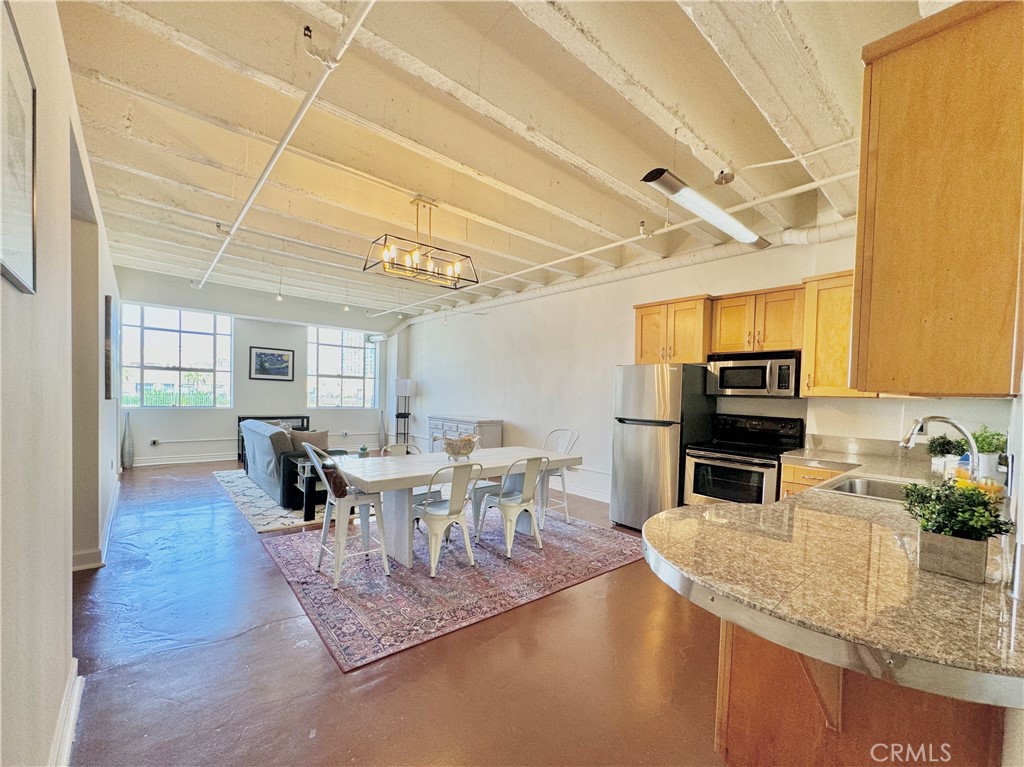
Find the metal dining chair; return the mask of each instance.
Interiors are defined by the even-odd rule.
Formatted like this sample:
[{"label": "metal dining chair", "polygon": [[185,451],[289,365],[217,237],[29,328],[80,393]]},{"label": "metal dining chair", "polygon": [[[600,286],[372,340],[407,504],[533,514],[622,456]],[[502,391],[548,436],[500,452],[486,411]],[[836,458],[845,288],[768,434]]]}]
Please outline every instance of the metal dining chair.
[{"label": "metal dining chair", "polygon": [[[565,467],[548,470],[548,496],[546,505],[541,513],[540,526],[543,530],[545,517],[548,510],[560,508],[564,510],[566,521],[570,520],[568,500],[565,478]],[[571,452],[579,437],[579,433],[571,429],[555,429],[548,433],[541,450],[557,453],[561,455],[567,455]],[[550,496],[551,480],[557,477],[560,481],[561,487],[561,500],[553,503]]]},{"label": "metal dining chair", "polygon": [[[414,515],[422,520],[427,532],[430,561],[430,578],[435,577],[440,554],[442,539],[447,540],[447,534],[452,524],[458,524],[462,531],[464,541],[471,566],[475,566],[465,509],[476,481],[480,478],[483,468],[480,463],[460,463],[439,468],[432,476],[427,489],[428,497],[413,506]],[[450,485],[449,499],[438,498],[434,501],[429,495],[442,485]]]},{"label": "metal dining chair", "polygon": [[[346,558],[347,528],[353,509],[359,507],[363,550],[359,552],[367,556],[379,550],[385,574],[390,575],[385,541],[381,493],[348,493],[340,499],[335,496],[325,466],[339,470],[332,456],[310,444],[306,443],[304,447],[317,473],[327,492],[327,500],[320,542],[315,566],[316,572],[320,571],[324,552],[329,550],[327,545],[330,523],[335,510],[348,504],[348,513],[343,521],[339,513],[335,520],[334,569],[332,588],[337,589],[339,585],[341,570]],[[377,510],[376,518],[379,548],[370,550],[370,508],[372,504]]]},{"label": "metal dining chair", "polygon": [[[543,548],[535,505],[535,497],[540,477],[546,469],[550,459],[544,456],[519,459],[511,465],[504,474],[499,493],[487,495],[483,501],[480,519],[476,529],[476,541],[478,542],[489,508],[497,508],[502,515],[507,558],[511,558],[512,547],[516,524],[520,514],[524,512],[529,514],[531,521],[531,529],[539,548]],[[518,483],[518,478],[509,480],[517,474],[522,474],[522,490],[513,489],[513,485]]]}]

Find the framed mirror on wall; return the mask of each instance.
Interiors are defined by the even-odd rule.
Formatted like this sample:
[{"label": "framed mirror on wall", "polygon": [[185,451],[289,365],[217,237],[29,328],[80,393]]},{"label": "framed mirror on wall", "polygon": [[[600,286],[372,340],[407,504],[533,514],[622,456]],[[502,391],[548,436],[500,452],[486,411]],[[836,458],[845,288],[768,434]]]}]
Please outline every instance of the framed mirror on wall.
[{"label": "framed mirror on wall", "polygon": [[3,3],[0,57],[2,64],[0,71],[0,274],[24,293],[36,293],[35,227],[35,156],[36,88],[9,3]]}]

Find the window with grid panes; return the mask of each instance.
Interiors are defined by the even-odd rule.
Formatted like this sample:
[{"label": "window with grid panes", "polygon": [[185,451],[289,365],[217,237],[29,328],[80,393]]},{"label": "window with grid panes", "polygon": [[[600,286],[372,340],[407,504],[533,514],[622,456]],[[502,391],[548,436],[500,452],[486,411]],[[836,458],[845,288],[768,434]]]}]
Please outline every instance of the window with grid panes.
[{"label": "window with grid panes", "polygon": [[232,319],[228,316],[196,311],[122,303],[121,339],[122,383],[122,404],[127,407],[232,407],[231,374]]},{"label": "window with grid panes", "polygon": [[307,403],[309,407],[337,407],[370,408],[376,407],[376,347],[364,332],[324,327],[309,327],[307,341]]}]

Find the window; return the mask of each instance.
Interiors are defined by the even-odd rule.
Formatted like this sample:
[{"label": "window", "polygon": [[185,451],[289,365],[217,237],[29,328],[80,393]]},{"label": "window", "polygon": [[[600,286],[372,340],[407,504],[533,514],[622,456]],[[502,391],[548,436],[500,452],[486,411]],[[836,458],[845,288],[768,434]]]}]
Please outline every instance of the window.
[{"label": "window", "polygon": [[376,406],[376,348],[364,332],[320,327],[308,327],[307,366],[307,403],[309,407],[341,407],[372,408]]},{"label": "window", "polygon": [[201,312],[124,303],[122,307],[122,405],[129,407],[231,407],[231,317]]}]

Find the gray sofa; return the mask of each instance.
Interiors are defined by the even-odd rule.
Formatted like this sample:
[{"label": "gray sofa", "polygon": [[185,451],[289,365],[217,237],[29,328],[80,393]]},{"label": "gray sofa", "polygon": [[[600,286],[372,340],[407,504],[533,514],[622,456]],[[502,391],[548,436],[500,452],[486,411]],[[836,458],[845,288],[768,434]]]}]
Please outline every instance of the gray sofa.
[{"label": "gray sofa", "polygon": [[[297,466],[292,458],[307,458],[305,450],[294,451],[292,439],[284,429],[262,421],[246,420],[239,425],[243,433],[246,458],[246,474],[282,507],[288,509],[302,508],[303,494],[297,486]],[[348,452],[339,448],[327,451],[332,455],[344,455]],[[325,502],[326,492],[322,490],[323,498],[317,498],[318,503]]]}]

